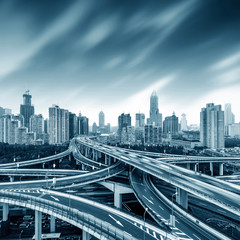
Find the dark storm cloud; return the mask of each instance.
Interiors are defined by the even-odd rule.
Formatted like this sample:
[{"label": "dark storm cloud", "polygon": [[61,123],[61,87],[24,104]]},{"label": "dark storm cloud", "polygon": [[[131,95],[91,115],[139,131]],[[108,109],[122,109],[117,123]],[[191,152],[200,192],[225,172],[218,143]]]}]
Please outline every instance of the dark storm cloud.
[{"label": "dark storm cloud", "polygon": [[[30,88],[34,96],[40,112],[45,111],[54,102],[76,111],[83,108],[88,109],[99,108],[107,105],[111,108],[116,108],[121,100],[129,99],[146,89],[157,86],[161,79],[168,78],[158,90],[160,95],[160,104],[167,102],[172,105],[176,102],[176,107],[188,103],[190,98],[193,102],[217,89],[237,85],[239,81],[238,75],[239,63],[238,55],[240,51],[238,26],[240,26],[240,1],[116,1],[17,1],[11,0],[0,2],[0,73],[1,91],[15,93],[16,97],[8,104],[15,110],[21,94],[26,88]],[[231,62],[222,67],[221,62],[227,61]],[[143,110],[148,109],[148,104],[145,99],[145,106]],[[15,86],[15,91],[10,87]],[[132,109],[133,112],[140,109]],[[43,92],[45,97],[41,98]]]}]

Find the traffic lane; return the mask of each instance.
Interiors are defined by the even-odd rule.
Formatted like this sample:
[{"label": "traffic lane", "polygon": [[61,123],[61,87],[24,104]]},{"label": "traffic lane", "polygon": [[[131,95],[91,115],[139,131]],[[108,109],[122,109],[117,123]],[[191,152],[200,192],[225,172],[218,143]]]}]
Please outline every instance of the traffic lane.
[{"label": "traffic lane", "polygon": [[[90,214],[99,218],[104,221],[105,221],[118,228],[129,233],[131,235],[139,239],[143,238],[144,231],[140,229],[141,228],[135,226],[134,223],[112,212],[110,212],[106,210],[104,211],[101,209],[92,205],[87,204],[73,199],[60,196],[55,196],[51,194],[46,194],[41,198],[57,202],[66,206],[70,206],[72,208],[78,209],[79,211]],[[155,239],[154,237],[146,233],[147,239]]]},{"label": "traffic lane", "polygon": [[[156,217],[157,217],[161,220],[166,219],[164,220],[169,220],[171,212],[171,206],[168,205],[164,200],[160,198],[151,186],[147,183],[145,178],[143,174],[138,171],[138,179],[135,179],[136,189],[138,192],[140,197],[143,196],[141,199],[146,205],[156,213]],[[192,227],[193,223],[179,214],[175,211],[174,210],[174,214],[176,218],[176,220],[175,224],[176,228],[173,229],[173,234],[177,235],[179,237],[189,239],[199,239],[204,240],[213,239],[211,240],[217,239],[200,228],[198,227]],[[140,184],[137,182],[140,181]]]},{"label": "traffic lane", "polygon": [[133,160],[129,159],[129,164],[130,164],[152,175],[153,175],[158,178],[161,178],[161,174],[166,179],[170,179],[170,178],[188,188],[189,188],[190,185],[193,190],[198,189],[198,191],[206,194],[217,200],[218,198],[223,202],[230,205],[240,209],[240,205],[239,204],[240,200],[240,196],[227,190],[221,189],[206,183],[198,180],[191,177],[188,177],[184,175],[181,175],[181,177],[177,176],[174,172],[170,173],[168,168],[167,170],[166,167],[162,168],[161,166],[155,165],[152,166],[151,164],[145,165],[140,164]]}]

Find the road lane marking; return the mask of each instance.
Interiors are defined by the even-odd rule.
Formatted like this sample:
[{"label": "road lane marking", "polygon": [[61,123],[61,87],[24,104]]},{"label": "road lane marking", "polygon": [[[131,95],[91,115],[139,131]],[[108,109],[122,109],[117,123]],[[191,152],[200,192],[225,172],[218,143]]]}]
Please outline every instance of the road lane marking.
[{"label": "road lane marking", "polygon": [[53,196],[49,196],[52,198],[57,201],[59,201],[59,199]]},{"label": "road lane marking", "polygon": [[160,205],[158,206],[163,210],[164,210]]},{"label": "road lane marking", "polygon": [[193,233],[193,234],[197,239],[201,240],[201,238],[200,238]]},{"label": "road lane marking", "polygon": [[152,204],[154,205],[155,204],[144,195],[142,196]]},{"label": "road lane marking", "polygon": [[115,222],[123,227],[123,226],[120,221],[116,220],[114,217],[109,214],[109,217],[113,219]]}]

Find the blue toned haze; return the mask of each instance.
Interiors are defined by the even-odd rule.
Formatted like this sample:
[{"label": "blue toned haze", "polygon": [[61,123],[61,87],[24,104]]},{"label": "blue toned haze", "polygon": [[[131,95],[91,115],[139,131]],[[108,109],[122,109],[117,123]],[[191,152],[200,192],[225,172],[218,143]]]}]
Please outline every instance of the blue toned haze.
[{"label": "blue toned haze", "polygon": [[134,114],[140,111],[149,115],[149,104],[151,91],[156,90],[159,96],[159,109],[165,117],[175,111],[178,116],[185,111],[189,123],[200,123],[199,111],[208,102],[219,104],[230,102],[237,121],[240,121],[240,103],[239,99],[240,87],[240,1],[223,1],[219,0],[205,1],[196,0],[186,1],[123,1],[119,0],[81,1],[57,0],[53,1],[11,0],[0,0],[0,106],[12,108],[14,113],[18,113],[23,92],[28,88],[33,96],[32,102],[35,106],[36,112],[48,116],[48,108],[54,103],[75,113],[81,112],[90,118],[90,124],[97,120],[99,111],[103,110],[107,121],[117,126],[117,118],[122,112]]}]

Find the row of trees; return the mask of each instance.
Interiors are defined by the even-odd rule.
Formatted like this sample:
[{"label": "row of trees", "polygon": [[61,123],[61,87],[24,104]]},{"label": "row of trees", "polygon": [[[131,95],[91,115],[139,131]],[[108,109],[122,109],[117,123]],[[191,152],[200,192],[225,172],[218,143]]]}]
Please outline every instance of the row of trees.
[{"label": "row of trees", "polygon": [[60,152],[65,151],[68,147],[68,145],[63,145],[59,146],[53,145],[48,145],[48,144],[36,146],[37,145],[20,145],[16,144],[12,145],[5,143],[0,143],[0,163],[7,163],[17,161],[15,162],[45,157],[53,155]]}]

